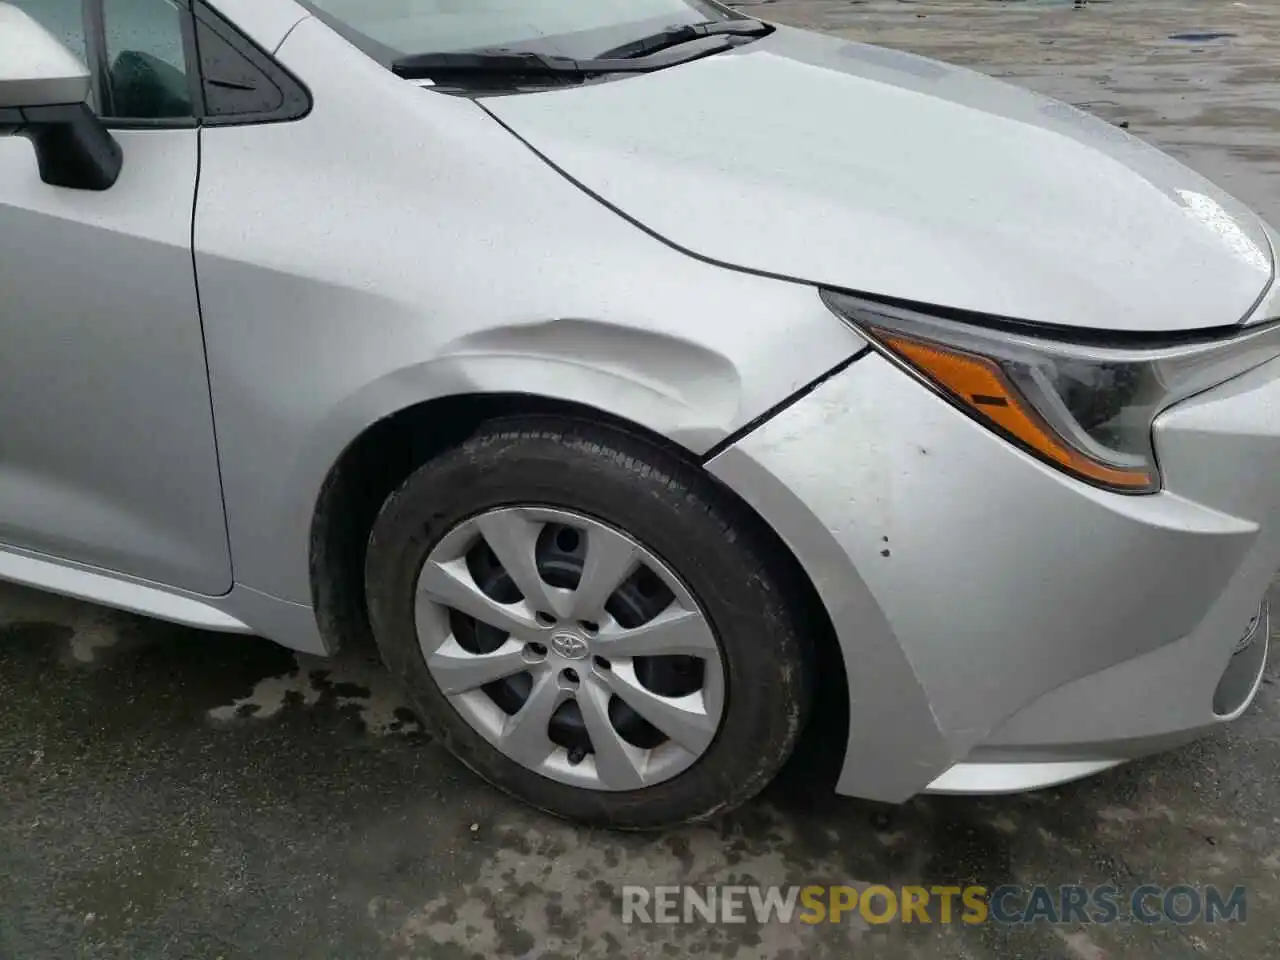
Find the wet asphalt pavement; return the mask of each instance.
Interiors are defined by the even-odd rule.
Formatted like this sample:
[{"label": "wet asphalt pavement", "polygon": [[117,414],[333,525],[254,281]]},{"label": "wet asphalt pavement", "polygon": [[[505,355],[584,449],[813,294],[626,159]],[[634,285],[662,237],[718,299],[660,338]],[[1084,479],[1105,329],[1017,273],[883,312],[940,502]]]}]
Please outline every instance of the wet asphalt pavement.
[{"label": "wet asphalt pavement", "polygon": [[[928,797],[895,809],[835,797],[822,743],[813,739],[764,797],[719,823],[646,838],[583,830],[528,811],[483,785],[425,737],[367,651],[349,650],[332,663],[293,655],[264,641],[204,634],[5,586],[0,589],[0,958],[287,958],[726,957],[1044,958],[1221,957],[1236,960],[1280,956],[1280,934],[1273,925],[1280,888],[1280,710],[1274,666],[1251,712],[1229,730],[1197,745],[1074,785],[1022,797],[979,800]],[[770,17],[970,64],[1084,106],[1175,153],[1280,223],[1280,5],[1182,0],[1063,2],[780,0],[751,5]],[[622,884],[1027,884],[1036,882],[1248,886],[1248,920],[1243,924],[1069,926],[777,925],[627,927],[620,918]],[[1213,41],[1169,40],[1171,33],[1235,33]]]}]

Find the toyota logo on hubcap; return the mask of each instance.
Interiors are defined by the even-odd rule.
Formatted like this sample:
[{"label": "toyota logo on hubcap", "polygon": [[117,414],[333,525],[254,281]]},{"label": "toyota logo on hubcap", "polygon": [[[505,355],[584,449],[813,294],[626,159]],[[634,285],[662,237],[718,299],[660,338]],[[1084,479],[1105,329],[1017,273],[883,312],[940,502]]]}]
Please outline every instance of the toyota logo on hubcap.
[{"label": "toyota logo on hubcap", "polygon": [[559,655],[567,659],[576,660],[586,658],[588,651],[588,643],[581,637],[572,633],[557,633],[551,637],[551,646]]}]

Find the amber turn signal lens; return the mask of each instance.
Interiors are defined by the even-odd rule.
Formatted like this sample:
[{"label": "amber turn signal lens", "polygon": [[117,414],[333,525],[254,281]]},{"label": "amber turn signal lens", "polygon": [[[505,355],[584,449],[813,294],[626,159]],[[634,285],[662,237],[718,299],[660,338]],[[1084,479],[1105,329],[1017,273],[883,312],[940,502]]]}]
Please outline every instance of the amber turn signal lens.
[{"label": "amber turn signal lens", "polygon": [[1120,468],[1098,462],[1065,443],[1024,400],[997,364],[988,358],[877,329],[876,337],[882,344],[948,394],[974,416],[994,427],[1060,468],[1097,484],[1131,491],[1151,488],[1154,478],[1145,470]]}]

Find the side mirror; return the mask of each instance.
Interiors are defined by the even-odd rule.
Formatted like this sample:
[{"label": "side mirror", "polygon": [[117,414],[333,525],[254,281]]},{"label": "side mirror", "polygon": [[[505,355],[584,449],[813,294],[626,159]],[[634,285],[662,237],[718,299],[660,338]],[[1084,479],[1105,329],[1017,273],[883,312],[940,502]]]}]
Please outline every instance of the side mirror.
[{"label": "side mirror", "polygon": [[83,63],[38,23],[14,5],[0,1],[0,132],[21,135],[33,143],[42,179],[53,186],[104,191],[117,181],[122,165],[122,149],[86,103],[91,89],[89,72]]}]

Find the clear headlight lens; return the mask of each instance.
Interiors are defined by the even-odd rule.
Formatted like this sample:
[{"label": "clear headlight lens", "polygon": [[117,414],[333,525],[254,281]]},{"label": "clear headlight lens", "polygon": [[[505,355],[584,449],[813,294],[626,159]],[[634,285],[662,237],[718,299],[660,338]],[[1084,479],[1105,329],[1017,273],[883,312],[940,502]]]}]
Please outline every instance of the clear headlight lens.
[{"label": "clear headlight lens", "polygon": [[1054,466],[1103,488],[1132,493],[1147,493],[1160,489],[1160,478],[1151,436],[1154,419],[1169,406],[1280,356],[1280,323],[1251,328],[1229,338],[1148,349],[1074,343],[976,326],[824,290],[826,304],[863,333],[878,350],[912,372],[969,415]]}]

